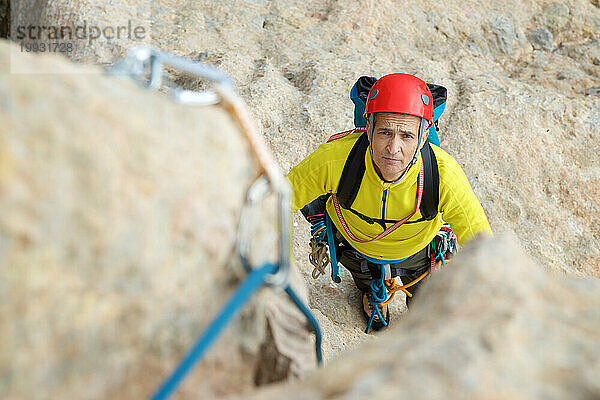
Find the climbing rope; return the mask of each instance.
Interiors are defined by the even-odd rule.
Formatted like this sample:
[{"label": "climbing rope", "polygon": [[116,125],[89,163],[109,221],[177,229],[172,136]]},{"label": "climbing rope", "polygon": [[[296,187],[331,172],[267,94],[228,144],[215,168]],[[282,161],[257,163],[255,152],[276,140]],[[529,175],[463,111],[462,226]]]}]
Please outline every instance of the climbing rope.
[{"label": "climbing rope", "polygon": [[435,237],[430,243],[430,250],[431,268],[409,283],[404,285],[397,284],[395,278],[384,280],[385,270],[385,265],[379,264],[381,277],[371,280],[371,290],[372,294],[369,300],[374,309],[370,317],[365,333],[368,333],[370,329],[376,314],[385,326],[388,325],[381,315],[380,308],[387,305],[391,302],[398,291],[402,291],[409,297],[414,296],[407,289],[415,285],[429,275],[436,265],[445,265],[449,262],[448,258],[453,256],[457,250],[457,243],[456,236],[452,231],[449,224],[445,223]]},{"label": "climbing rope", "polygon": [[427,271],[414,280],[405,285],[399,285],[396,283],[394,278],[384,281],[385,267],[383,264],[379,265],[380,269],[381,277],[377,279],[372,279],[370,284],[371,290],[371,296],[368,300],[374,309],[370,317],[365,333],[368,333],[370,329],[375,316],[376,314],[385,326],[387,326],[387,324],[379,309],[389,304],[393,299],[397,291],[403,291],[408,297],[412,297],[412,295],[407,289],[419,282],[429,274],[429,271]]},{"label": "climbing rope", "polygon": [[267,274],[274,272],[277,267],[271,264],[265,264],[265,265],[251,272],[230,298],[226,304],[198,338],[193,346],[169,377],[164,381],[151,398],[153,400],[163,400],[168,398],[176,389],[180,383],[204,354],[213,342],[237,313],[242,305],[261,287]]},{"label": "climbing rope", "polygon": [[[243,265],[249,274],[221,310],[198,338],[193,346],[173,372],[159,387],[152,397],[152,400],[163,400],[169,397],[239,310],[262,285],[281,287],[307,319],[315,334],[315,350],[318,363],[322,365],[322,336],[318,321],[289,285],[291,226],[290,210],[291,202],[291,189],[288,182],[278,168],[250,115],[244,102],[237,96],[232,80],[225,74],[213,67],[146,47],[135,47],[109,70],[110,74],[126,75],[150,89],[160,89],[163,78],[163,69],[166,64],[194,75],[211,80],[215,83],[213,90],[196,91],[184,90],[177,87],[171,88],[170,92],[174,100],[182,104],[193,105],[219,104],[229,112],[237,123],[250,145],[250,149],[258,164],[257,178],[248,190],[238,226],[237,250]],[[254,269],[249,260],[250,238],[247,217],[249,208],[258,203],[271,188],[278,196],[278,217],[279,247],[277,264],[266,264]]]},{"label": "climbing rope", "polygon": [[[252,270],[230,298],[226,304],[198,338],[193,346],[169,377],[163,382],[151,398],[151,400],[163,400],[170,397],[182,381],[202,357],[214,341],[247,301],[265,282],[265,277],[277,270],[278,266],[271,264],[265,264],[259,268]],[[288,284],[284,291],[305,316],[315,331],[316,337],[316,355],[318,363],[322,365],[322,333],[315,317]]]},{"label": "climbing rope", "polygon": [[365,333],[368,333],[370,329],[376,314],[385,327],[387,324],[380,311],[380,305],[387,299],[387,295],[384,283],[385,269],[384,271],[385,265],[379,265],[380,269],[380,278],[376,279],[372,279],[370,284],[371,290],[371,295],[368,300],[373,307],[373,312],[372,312],[366,328]]},{"label": "climbing rope", "polygon": [[398,285],[394,279],[386,280],[385,282],[385,286],[388,292],[388,298],[381,304],[382,306],[386,305],[392,301],[397,291],[401,291],[405,293],[409,297],[414,296],[407,289],[416,284],[427,276],[431,272],[426,271],[416,279],[404,285]]}]

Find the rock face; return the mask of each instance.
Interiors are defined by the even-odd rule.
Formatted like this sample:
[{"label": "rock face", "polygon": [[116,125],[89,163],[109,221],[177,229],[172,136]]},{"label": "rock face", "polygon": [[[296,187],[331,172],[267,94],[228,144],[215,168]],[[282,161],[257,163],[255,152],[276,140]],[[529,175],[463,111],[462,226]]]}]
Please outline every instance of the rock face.
[{"label": "rock face", "polygon": [[[151,24],[154,3],[150,1],[136,1],[126,0],[119,3],[118,10],[105,3],[79,2],[75,5],[69,0],[62,0],[49,2],[45,0],[32,0],[28,1],[12,1],[10,11],[11,15],[10,38],[20,43],[69,44],[68,49],[53,48],[52,52],[58,51],[74,59],[81,60],[96,64],[110,64],[114,58],[122,56],[127,48],[136,45],[149,44],[151,40]],[[48,52],[45,48],[42,52]]]},{"label": "rock face", "polygon": [[600,397],[600,383],[597,378],[600,371],[600,280],[553,276],[533,263],[519,248],[514,240],[504,237],[484,240],[467,247],[447,268],[435,274],[427,281],[407,316],[378,339],[333,362],[301,384],[283,385],[245,398],[265,400],[283,398],[295,399],[424,398],[432,399],[451,398],[496,399],[501,398],[588,399]]},{"label": "rock face", "polygon": [[[348,98],[349,89],[359,76],[403,72],[414,73],[426,80],[444,85],[450,90],[446,111],[440,122],[443,145],[464,167],[495,231],[513,230],[531,255],[552,269],[599,276],[600,251],[590,244],[598,242],[600,177],[598,134],[600,130],[600,98],[596,95],[600,86],[600,46],[600,11],[594,1],[574,0],[562,2],[510,1],[501,3],[412,1],[402,3],[386,1],[364,5],[351,1],[233,0],[216,4],[211,1],[180,2],[169,0],[153,1],[150,7],[138,7],[132,2],[121,2],[119,7],[82,0],[76,9],[67,1],[46,2],[39,0],[35,4],[22,2],[12,8],[17,20],[37,19],[41,25],[121,25],[129,22],[148,29],[146,40],[159,48],[215,65],[234,76],[283,169],[288,170],[333,133],[352,127],[352,105]],[[103,62],[144,41],[134,40],[111,41],[103,38],[78,44],[70,58],[83,63]]]},{"label": "rock face", "polygon": [[544,28],[536,28],[528,31],[528,37],[532,44],[535,49],[540,50],[551,51],[553,47],[553,36],[551,32]]},{"label": "rock face", "polygon": [[[257,169],[246,142],[231,116],[218,106],[193,108],[175,104],[163,95],[149,92],[124,78],[107,77],[98,69],[78,67],[60,59],[22,55],[19,62],[43,69],[45,63],[74,74],[34,75],[0,74],[0,287],[2,298],[0,308],[0,397],[7,399],[108,398],[145,398],[166,377],[245,275],[235,261],[234,245],[241,206]],[[302,374],[315,365],[313,344],[304,319],[281,294],[265,291],[255,296],[182,387],[183,398],[213,397],[251,387],[258,372],[264,382]],[[273,213],[262,211],[263,222],[256,221],[256,242],[275,243]],[[8,72],[9,47],[6,41],[0,43],[0,66]],[[262,364],[286,361],[277,376],[265,374]],[[280,339],[282,308],[288,329],[296,333],[284,344]],[[258,263],[273,259],[273,246],[254,252]],[[261,348],[270,348],[270,357],[259,353]]]},{"label": "rock face", "polygon": [[[512,231],[528,254],[545,269],[570,274],[600,277],[599,229],[600,223],[600,96],[600,13],[598,0],[477,2],[391,1],[370,2],[309,0],[232,0],[227,2],[155,0],[147,8],[138,2],[120,1],[118,5],[88,1],[40,1],[13,3],[13,16],[44,25],[77,25],[87,21],[98,25],[128,22],[149,28],[149,41],[155,46],[189,58],[214,64],[234,77],[284,172],[290,169],[334,133],[352,127],[353,108],[347,93],[360,75],[380,76],[392,72],[413,73],[428,81],[446,86],[450,92],[446,110],[440,121],[442,145],[463,167],[496,232]],[[313,282],[308,257],[308,226],[302,217],[295,216],[294,247],[296,266],[309,285],[309,300],[323,327],[326,357],[331,360],[379,335],[366,335],[358,306],[359,298],[348,274],[342,269],[342,284],[331,285],[326,275]],[[79,63],[103,63],[141,42],[98,39],[80,46],[68,56]],[[394,325],[405,309],[401,296],[392,305]],[[194,89],[199,83],[181,76],[177,83]]]}]

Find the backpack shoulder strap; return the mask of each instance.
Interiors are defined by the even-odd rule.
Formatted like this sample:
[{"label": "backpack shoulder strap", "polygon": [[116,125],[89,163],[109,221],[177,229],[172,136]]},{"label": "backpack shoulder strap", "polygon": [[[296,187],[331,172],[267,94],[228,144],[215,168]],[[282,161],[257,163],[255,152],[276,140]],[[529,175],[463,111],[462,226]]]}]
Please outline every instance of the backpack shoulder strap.
[{"label": "backpack shoulder strap", "polygon": [[438,212],[439,198],[439,172],[436,158],[432,148],[427,140],[421,150],[421,154],[424,165],[424,183],[423,196],[421,202],[420,209],[422,216],[422,220],[431,220],[436,217]]},{"label": "backpack shoulder strap", "polygon": [[[366,133],[363,133],[353,146],[346,160],[339,182],[337,192],[337,197],[340,204],[343,208],[352,210],[352,205],[359,191],[366,168],[364,160],[364,155],[368,147],[368,141]],[[432,220],[437,216],[439,201],[439,171],[436,157],[428,141],[427,141],[421,150],[421,154],[424,165],[424,186],[420,209],[422,216],[419,220],[408,222],[409,223]]]},{"label": "backpack shoulder strap", "polygon": [[345,162],[337,189],[337,197],[340,204],[343,208],[350,209],[356,197],[362,182],[363,177],[366,169],[364,158],[365,153],[368,147],[368,139],[365,131],[358,139],[353,146]]},{"label": "backpack shoulder strap", "polygon": [[366,132],[366,128],[362,127],[357,127],[352,129],[345,131],[337,133],[329,137],[326,143],[328,143],[345,137],[355,132]]}]

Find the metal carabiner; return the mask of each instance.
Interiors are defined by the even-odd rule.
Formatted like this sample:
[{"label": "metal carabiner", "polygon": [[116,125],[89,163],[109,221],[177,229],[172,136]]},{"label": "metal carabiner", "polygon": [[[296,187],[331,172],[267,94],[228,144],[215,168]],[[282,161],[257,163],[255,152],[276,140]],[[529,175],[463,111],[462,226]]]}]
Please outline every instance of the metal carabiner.
[{"label": "metal carabiner", "polygon": [[[236,93],[234,82],[229,76],[213,66],[193,61],[146,46],[138,46],[130,49],[125,57],[108,69],[108,74],[128,76],[146,88],[157,90],[163,86],[164,66],[173,67],[214,82],[214,90],[193,91],[174,86],[170,87],[170,95],[176,102],[187,105],[210,105],[219,103],[233,115],[250,144],[251,151],[258,162],[261,172],[266,175],[254,182],[247,194],[245,207],[258,201],[271,189],[278,195],[278,225],[279,238],[278,269],[265,277],[265,282],[271,286],[287,287],[291,261],[290,257],[291,239],[291,187],[277,166],[265,143],[261,138],[244,102]],[[242,225],[241,234],[238,229],[238,251],[243,263],[248,263],[249,242]],[[243,207],[241,225],[245,224],[245,213]]]},{"label": "metal carabiner", "polygon": [[[235,93],[235,85],[229,76],[213,66],[193,61],[146,46],[138,46],[130,49],[124,58],[108,69],[109,74],[128,76],[147,88],[157,91],[163,84],[164,66],[170,66],[184,71],[190,74],[211,80],[223,90]],[[212,90],[194,91],[173,87],[170,91],[171,96],[179,103],[189,105],[208,105],[217,104],[220,100],[217,92]]]},{"label": "metal carabiner", "polygon": [[313,279],[316,279],[322,275],[325,275],[325,269],[329,263],[329,257],[327,248],[325,244],[317,242],[315,238],[311,238],[310,243],[311,248],[311,252],[309,255],[309,260],[314,267],[312,274]]}]

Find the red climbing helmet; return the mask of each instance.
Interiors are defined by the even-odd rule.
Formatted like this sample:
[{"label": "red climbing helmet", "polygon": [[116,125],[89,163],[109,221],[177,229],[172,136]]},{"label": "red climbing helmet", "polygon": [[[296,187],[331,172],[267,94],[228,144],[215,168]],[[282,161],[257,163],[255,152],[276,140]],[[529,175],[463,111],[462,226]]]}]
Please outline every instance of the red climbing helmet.
[{"label": "red climbing helmet", "polygon": [[417,116],[427,120],[431,124],[433,117],[433,98],[430,90],[425,82],[417,77],[412,75],[400,73],[394,73],[382,77],[374,83],[368,94],[365,111],[365,115],[378,112],[388,112],[408,114]]}]

